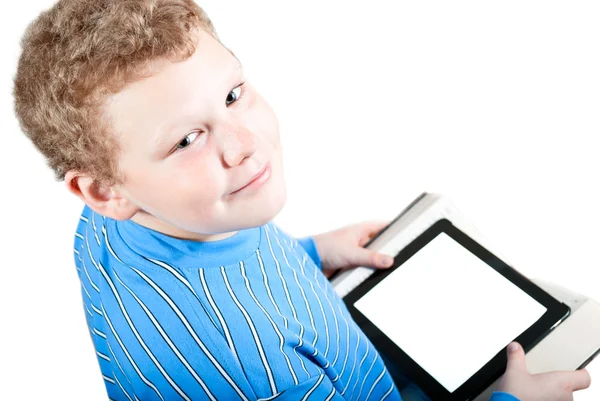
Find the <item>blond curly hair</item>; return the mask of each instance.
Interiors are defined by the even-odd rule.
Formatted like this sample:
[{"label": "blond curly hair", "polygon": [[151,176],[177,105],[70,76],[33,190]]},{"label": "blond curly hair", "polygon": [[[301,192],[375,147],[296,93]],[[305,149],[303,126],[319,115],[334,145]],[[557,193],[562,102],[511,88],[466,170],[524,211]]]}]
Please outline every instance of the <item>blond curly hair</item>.
[{"label": "blond curly hair", "polygon": [[123,180],[118,171],[118,156],[119,148],[116,135],[111,134],[109,125],[102,117],[102,103],[106,96],[122,90],[127,84],[143,77],[145,68],[152,61],[164,59],[174,62],[185,60],[194,52],[194,30],[201,29],[218,39],[212,23],[204,11],[192,0],[60,0],[50,9],[40,14],[27,28],[21,42],[22,49],[14,82],[15,110],[23,131],[46,158],[49,166],[54,170],[57,180],[64,180],[65,174],[71,170],[83,172],[104,183],[113,184]]}]

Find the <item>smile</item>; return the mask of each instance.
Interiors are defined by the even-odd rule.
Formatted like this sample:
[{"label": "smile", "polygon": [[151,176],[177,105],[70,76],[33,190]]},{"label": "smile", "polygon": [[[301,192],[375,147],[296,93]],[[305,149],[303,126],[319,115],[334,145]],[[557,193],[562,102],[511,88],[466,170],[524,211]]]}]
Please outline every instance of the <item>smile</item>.
[{"label": "smile", "polygon": [[264,168],[259,171],[247,184],[233,192],[230,194],[235,194],[245,190],[255,190],[261,187],[266,182],[267,182],[271,175],[271,167],[270,163],[267,163]]}]

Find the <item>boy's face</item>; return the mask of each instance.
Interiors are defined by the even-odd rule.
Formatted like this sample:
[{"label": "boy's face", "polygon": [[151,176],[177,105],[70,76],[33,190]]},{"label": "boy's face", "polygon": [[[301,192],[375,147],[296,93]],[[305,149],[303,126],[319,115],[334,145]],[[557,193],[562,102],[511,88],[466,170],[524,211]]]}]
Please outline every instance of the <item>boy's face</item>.
[{"label": "boy's face", "polygon": [[162,232],[184,238],[197,239],[208,238],[198,234],[225,233],[264,224],[277,214],[285,202],[285,188],[282,170],[282,159],[277,119],[269,105],[245,80],[239,61],[213,37],[202,31],[199,35],[195,53],[185,61],[178,63],[161,62],[153,64],[151,76],[129,85],[123,90],[107,99],[106,113],[118,138],[121,148],[119,167],[125,178],[124,183],[116,188],[119,193],[140,209],[132,220]]}]

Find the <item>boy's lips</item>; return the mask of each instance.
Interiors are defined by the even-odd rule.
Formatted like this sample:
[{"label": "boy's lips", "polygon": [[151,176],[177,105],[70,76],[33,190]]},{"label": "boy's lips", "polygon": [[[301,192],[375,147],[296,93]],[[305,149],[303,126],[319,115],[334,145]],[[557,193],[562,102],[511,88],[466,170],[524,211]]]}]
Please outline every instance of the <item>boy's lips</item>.
[{"label": "boy's lips", "polygon": [[231,193],[231,194],[235,194],[243,190],[248,189],[254,189],[259,188],[263,184],[270,178],[271,174],[271,166],[269,162],[256,174],[244,185]]}]

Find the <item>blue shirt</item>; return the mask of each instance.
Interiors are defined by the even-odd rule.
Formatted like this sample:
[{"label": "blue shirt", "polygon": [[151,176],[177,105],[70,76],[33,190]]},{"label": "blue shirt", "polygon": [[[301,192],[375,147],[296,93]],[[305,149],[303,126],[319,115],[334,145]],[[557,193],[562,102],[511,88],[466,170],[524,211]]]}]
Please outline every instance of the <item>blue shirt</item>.
[{"label": "blue shirt", "polygon": [[[130,221],[118,221],[100,216],[85,207],[78,225],[74,245],[75,261],[80,279],[87,321],[109,398],[113,400],[364,400],[401,400],[400,395],[375,348],[353,321],[344,304],[320,270],[320,260],[312,239],[295,240],[272,224],[240,231],[227,239],[213,242],[200,242],[173,238]],[[492,397],[494,401],[515,400],[511,396],[498,393]]]}]

